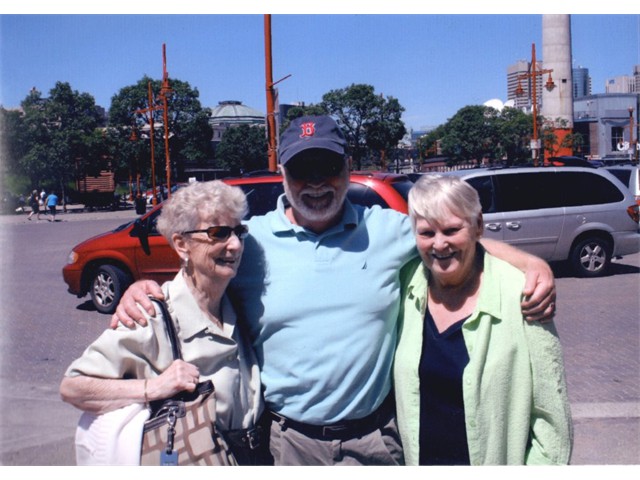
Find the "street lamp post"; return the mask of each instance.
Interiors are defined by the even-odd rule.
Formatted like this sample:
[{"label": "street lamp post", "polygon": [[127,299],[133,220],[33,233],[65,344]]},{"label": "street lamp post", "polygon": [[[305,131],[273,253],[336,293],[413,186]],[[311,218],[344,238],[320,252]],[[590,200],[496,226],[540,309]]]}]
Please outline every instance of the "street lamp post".
[{"label": "street lamp post", "polygon": [[533,126],[533,137],[531,143],[532,155],[534,166],[538,166],[538,162],[540,143],[538,136],[538,116],[537,93],[537,77],[548,73],[549,75],[544,87],[551,91],[555,86],[551,76],[552,69],[537,69],[537,65],[535,43],[532,43],[532,53],[531,68],[529,72],[518,76],[518,85],[515,91],[516,95],[521,95],[525,93],[520,82],[524,79],[531,79],[532,89],[532,104]]},{"label": "street lamp post", "polygon": [[160,94],[163,102],[163,107],[164,139],[165,146],[166,172],[167,195],[169,199],[171,195],[171,173],[170,156],[169,143],[168,120],[168,97],[174,91],[169,87],[168,74],[166,68],[166,55],[165,44],[163,44],[163,81]]},{"label": "street lamp post", "polygon": [[628,108],[629,114],[629,128],[630,134],[629,139],[630,161],[637,160],[638,148],[637,150],[636,144],[638,139],[634,140],[634,120],[633,116],[634,110],[633,106]]},{"label": "street lamp post", "polygon": [[154,124],[153,111],[158,110],[163,110],[164,135],[166,166],[166,176],[168,195],[170,198],[170,169],[169,137],[168,126],[168,104],[167,106],[168,96],[174,91],[169,87],[168,75],[166,68],[166,53],[165,44],[163,44],[163,80],[161,88],[160,96],[163,101],[163,105],[156,105],[153,96],[151,82],[148,82],[148,107],[143,109],[139,109],[133,112],[137,114],[148,115],[148,119],[151,151],[151,171],[153,193],[152,196],[152,205],[157,205],[156,190],[155,165],[154,136]]}]

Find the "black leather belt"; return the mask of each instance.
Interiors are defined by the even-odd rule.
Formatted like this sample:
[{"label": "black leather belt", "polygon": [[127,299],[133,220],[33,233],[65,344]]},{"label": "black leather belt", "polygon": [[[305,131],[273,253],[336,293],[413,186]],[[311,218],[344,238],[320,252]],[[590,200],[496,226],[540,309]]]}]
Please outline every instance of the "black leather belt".
[{"label": "black leather belt", "polygon": [[272,419],[279,423],[283,430],[290,428],[299,432],[309,437],[321,439],[342,439],[353,438],[371,433],[379,428],[387,422],[394,410],[395,406],[393,396],[389,395],[377,410],[367,416],[357,419],[348,420],[326,425],[316,425],[299,422],[280,415],[274,412],[270,412]]}]

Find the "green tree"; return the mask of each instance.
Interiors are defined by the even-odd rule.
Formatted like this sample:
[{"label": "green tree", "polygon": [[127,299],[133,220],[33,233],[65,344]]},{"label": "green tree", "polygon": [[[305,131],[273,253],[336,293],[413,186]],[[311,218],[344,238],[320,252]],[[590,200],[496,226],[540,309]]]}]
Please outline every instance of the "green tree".
[{"label": "green tree", "polygon": [[323,95],[321,106],[329,114],[335,117],[345,133],[357,171],[362,169],[362,161],[374,150],[380,149],[380,145],[393,143],[393,138],[399,136],[395,142],[399,141],[406,131],[400,119],[401,112],[405,110],[393,96],[385,99],[383,95],[376,95],[373,86],[364,84],[354,84],[345,88],[333,90]]},{"label": "green tree", "polygon": [[287,112],[286,117],[280,127],[280,133],[284,132],[288,127],[292,120],[305,116],[317,116],[324,115],[328,114],[328,113],[321,104],[312,104],[308,105],[297,105],[290,108]]},{"label": "green tree", "polygon": [[26,153],[26,147],[23,132],[23,117],[22,112],[15,110],[6,110],[0,106],[0,158],[2,159],[0,177],[2,180],[2,192],[8,191],[14,194],[23,193],[31,188],[32,184],[30,178],[23,174],[20,165],[20,161]]},{"label": "green tree", "polygon": [[446,132],[446,124],[441,124],[418,139],[416,146],[421,160],[439,155],[439,145],[440,141]]},{"label": "green tree", "polygon": [[[137,167],[142,171],[150,175],[151,148],[147,129],[146,140],[141,137],[138,143],[131,142],[131,130],[134,126],[140,133],[148,123],[149,114],[141,111],[151,108],[154,124],[154,151],[156,174],[160,179],[164,176],[166,155],[164,139],[164,132],[162,102],[160,95],[162,82],[145,76],[134,85],[125,87],[112,97],[109,113],[109,134],[112,138],[114,149],[119,153],[113,157],[120,177]],[[201,107],[198,90],[191,87],[188,82],[175,79],[168,79],[172,91],[167,98],[170,161],[172,170],[172,179],[182,173],[185,165],[204,166],[207,160],[214,158],[211,147],[212,129],[208,122],[211,113],[210,109]],[[148,91],[149,82],[151,82],[152,100],[150,107]]]},{"label": "green tree", "polygon": [[382,103],[381,107],[374,112],[374,117],[368,125],[366,131],[366,142],[369,147],[380,152],[380,156],[381,168],[384,170],[386,166],[386,154],[388,150],[396,148],[399,142],[407,132],[404,124],[401,120],[401,115],[404,109],[394,97],[388,97],[387,101]]},{"label": "green tree", "polygon": [[31,179],[32,185],[47,185],[58,190],[64,197],[67,184],[75,178],[79,162],[88,161],[89,146],[95,139],[95,131],[101,124],[101,114],[91,95],[73,90],[68,83],[57,82],[50,92],[48,98],[43,98],[38,90],[32,90],[21,104],[24,114],[21,123],[21,138],[23,155],[18,161],[21,171]]},{"label": "green tree", "polygon": [[499,140],[496,127],[499,112],[491,107],[475,105],[463,107],[447,122],[444,135],[442,139],[442,146],[443,154],[449,157],[452,163],[460,163],[475,161],[479,164],[484,158],[495,159],[498,152],[498,144]]},{"label": "green tree", "polygon": [[216,149],[216,156],[217,164],[222,168],[230,170],[233,174],[237,175],[247,172],[266,169],[268,165],[267,146],[267,141],[264,128],[258,126],[240,125],[240,126],[228,128],[224,133]]},{"label": "green tree", "polygon": [[500,140],[499,157],[505,158],[508,165],[530,162],[531,156],[529,142],[532,130],[532,115],[527,114],[519,109],[509,107],[505,107],[500,114],[496,122],[497,128],[497,136]]}]

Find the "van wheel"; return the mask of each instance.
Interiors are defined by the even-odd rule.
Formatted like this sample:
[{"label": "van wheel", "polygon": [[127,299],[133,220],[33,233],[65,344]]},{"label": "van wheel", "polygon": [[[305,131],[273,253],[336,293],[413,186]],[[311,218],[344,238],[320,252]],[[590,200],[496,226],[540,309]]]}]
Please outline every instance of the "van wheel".
[{"label": "van wheel", "polygon": [[102,313],[109,314],[113,313],[119,302],[122,295],[131,282],[129,275],[124,272],[119,268],[111,265],[102,265],[96,269],[95,273],[91,282],[90,295],[93,303],[97,310]]},{"label": "van wheel", "polygon": [[604,275],[609,267],[611,259],[611,253],[612,249],[610,244],[607,240],[597,237],[591,237],[583,240],[577,243],[572,252],[570,258],[572,266],[578,276],[583,277],[595,277]]}]

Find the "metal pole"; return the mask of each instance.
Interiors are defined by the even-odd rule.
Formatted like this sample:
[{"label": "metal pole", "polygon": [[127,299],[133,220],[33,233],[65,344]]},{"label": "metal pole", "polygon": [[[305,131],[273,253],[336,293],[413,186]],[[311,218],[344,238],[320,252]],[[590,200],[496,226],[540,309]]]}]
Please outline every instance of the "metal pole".
[{"label": "metal pole", "polygon": [[170,158],[169,143],[168,120],[168,108],[167,97],[171,90],[169,86],[168,75],[166,68],[166,53],[165,44],[163,44],[163,81],[161,90],[161,94],[163,101],[163,115],[165,147],[166,166],[165,167],[166,171],[167,195],[169,199],[171,195],[171,171]]},{"label": "metal pole", "polygon": [[152,192],[152,205],[157,205],[156,192],[155,169],[154,139],[154,130],[153,107],[153,99],[151,83],[149,80],[148,85],[148,97],[149,107],[148,111],[149,115],[150,135],[151,157]]},{"label": "metal pole", "polygon": [[266,86],[267,125],[268,153],[268,167],[269,171],[273,172],[277,171],[277,148],[275,120],[275,106],[272,69],[271,31],[271,14],[264,14],[265,62]]},{"label": "metal pole", "polygon": [[532,99],[533,127],[534,153],[533,158],[534,162],[534,166],[538,167],[539,159],[538,137],[537,124],[537,84],[536,65],[536,61],[535,42],[532,46],[532,63],[531,68],[532,90]]}]

